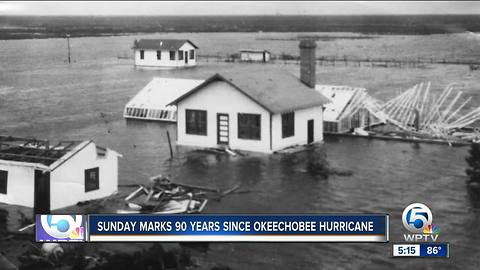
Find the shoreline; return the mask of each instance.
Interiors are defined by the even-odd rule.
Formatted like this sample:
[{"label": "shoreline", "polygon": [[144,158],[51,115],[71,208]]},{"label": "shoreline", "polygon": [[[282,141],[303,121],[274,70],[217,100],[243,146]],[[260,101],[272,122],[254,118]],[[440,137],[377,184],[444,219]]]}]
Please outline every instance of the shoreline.
[{"label": "shoreline", "polygon": [[480,26],[477,22],[480,17],[472,14],[458,15],[451,14],[439,15],[356,15],[338,15],[334,16],[322,15],[278,15],[227,16],[223,15],[213,16],[194,15],[174,16],[93,16],[89,15],[79,16],[39,16],[13,15],[0,17],[0,39],[4,40],[17,39],[34,39],[64,37],[67,33],[74,37],[88,37],[159,33],[223,33],[232,32],[245,33],[270,32],[285,33],[290,32],[303,33],[307,32],[350,33],[357,33],[375,35],[413,35],[420,36],[436,34],[446,34],[472,32],[480,32]]},{"label": "shoreline", "polygon": [[[437,35],[446,35],[465,34],[465,31],[461,32],[426,33],[393,33],[371,32],[337,31],[263,31],[237,31],[233,30],[223,31],[212,31],[207,30],[203,31],[143,31],[121,32],[84,33],[76,34],[77,33],[68,32],[71,38],[83,38],[106,37],[117,37],[161,34],[165,34],[169,35],[174,34],[223,34],[231,33],[242,34],[285,34],[298,33],[299,35],[298,39],[286,38],[261,38],[258,40],[273,41],[293,41],[298,40],[301,38],[312,38],[319,41],[332,42],[339,40],[350,40],[375,39],[383,36],[394,37],[408,36],[417,37],[421,37]],[[46,32],[42,33],[36,32],[14,33],[10,35],[2,30],[0,25],[0,41],[19,40],[36,40],[53,39],[66,38],[65,36],[67,32],[58,33],[52,32]],[[301,35],[308,33],[321,33],[321,36],[309,35]],[[336,36],[336,34],[343,34],[340,36]]]}]

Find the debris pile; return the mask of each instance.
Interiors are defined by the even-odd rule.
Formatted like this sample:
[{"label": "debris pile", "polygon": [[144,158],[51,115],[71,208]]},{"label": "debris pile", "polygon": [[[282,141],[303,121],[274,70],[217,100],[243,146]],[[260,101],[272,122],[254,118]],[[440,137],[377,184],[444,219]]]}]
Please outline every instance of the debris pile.
[{"label": "debris pile", "polygon": [[454,91],[456,84],[450,84],[438,95],[433,94],[430,90],[431,83],[420,83],[409,89],[403,93],[387,102],[383,105],[383,109],[389,117],[390,122],[403,129],[428,134],[433,136],[446,138],[451,135],[452,130],[459,129],[468,126],[480,119],[480,107],[475,108],[468,113],[462,115],[461,112],[472,98],[470,97],[460,103],[460,99],[463,93],[462,91]]},{"label": "debris pile", "polygon": [[117,211],[117,213],[145,213],[168,214],[191,213],[201,213],[205,207],[209,199],[219,199],[237,190],[240,186],[238,185],[223,192],[215,188],[205,187],[172,182],[169,178],[161,175],[151,177],[148,185],[138,185],[138,188],[125,198],[128,209],[122,209]]},{"label": "debris pile", "polygon": [[[368,95],[364,91],[359,94],[354,95],[350,101],[342,108],[342,111],[338,118],[339,122],[342,126],[346,123],[348,127],[368,128],[382,123],[392,125],[411,136],[419,137],[429,139],[438,139],[450,141],[465,141],[476,142],[480,141],[480,129],[469,127],[480,119],[480,107],[475,107],[467,112],[468,104],[472,99],[472,97],[462,98],[463,92],[458,89],[460,85],[454,83],[447,86],[440,92],[431,91],[431,82],[418,84],[386,102],[383,102]],[[353,133],[366,136],[368,133],[358,129]],[[367,114],[361,112],[368,112]]]}]

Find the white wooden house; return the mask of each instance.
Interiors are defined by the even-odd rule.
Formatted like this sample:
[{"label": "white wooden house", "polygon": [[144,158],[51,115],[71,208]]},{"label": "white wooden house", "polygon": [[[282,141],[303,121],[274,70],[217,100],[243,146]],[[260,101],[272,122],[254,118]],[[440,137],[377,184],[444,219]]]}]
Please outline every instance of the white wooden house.
[{"label": "white wooden house", "polygon": [[240,50],[240,59],[241,61],[250,62],[266,62],[270,61],[271,57],[271,53],[270,52],[266,50],[250,49],[244,49]]},{"label": "white wooden house", "polygon": [[22,144],[18,144],[19,138],[7,143],[10,137],[3,137],[1,141],[0,156],[0,202],[34,208],[35,213],[43,213],[73,205],[79,202],[105,197],[111,195],[117,191],[118,183],[118,158],[122,156],[113,150],[99,146],[91,141],[64,141],[52,146],[44,142],[24,140]]},{"label": "white wooden house", "polygon": [[193,89],[170,103],[177,106],[177,144],[184,145],[206,147],[219,147],[226,146],[234,149],[269,153],[293,146],[323,141],[323,105],[329,102],[327,98],[302,82],[290,73],[279,70],[262,69],[262,72],[255,71],[215,74]]},{"label": "white wooden house", "polygon": [[190,67],[195,66],[197,62],[197,57],[198,47],[192,42],[188,40],[168,39],[140,39],[139,41],[135,40],[133,48],[134,51],[135,67],[163,67],[167,68]]}]

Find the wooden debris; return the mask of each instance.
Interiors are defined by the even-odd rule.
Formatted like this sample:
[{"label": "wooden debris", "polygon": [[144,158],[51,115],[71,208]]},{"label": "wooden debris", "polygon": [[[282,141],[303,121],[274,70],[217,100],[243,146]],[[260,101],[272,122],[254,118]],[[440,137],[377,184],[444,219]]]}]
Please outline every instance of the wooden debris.
[{"label": "wooden debris", "polygon": [[241,186],[239,185],[222,192],[216,188],[199,186],[174,182],[170,181],[170,179],[161,175],[157,175],[150,178],[148,185],[137,185],[138,188],[125,198],[128,209],[121,209],[116,212],[121,213],[151,213],[164,214],[187,213],[199,213],[203,211],[207,203],[209,198],[219,199],[228,195],[236,191]]},{"label": "wooden debris", "polygon": [[396,97],[384,103],[381,107],[385,117],[385,121],[396,126],[402,130],[417,136],[428,136],[432,138],[438,138],[451,141],[468,138],[473,141],[479,139],[478,134],[471,133],[472,136],[458,136],[457,132],[479,120],[480,120],[480,107],[476,107],[469,112],[462,115],[461,113],[472,98],[470,97],[460,103],[463,91],[455,91],[456,84],[451,84],[446,87],[438,95],[430,91],[432,85],[428,82],[418,84],[402,93]]}]

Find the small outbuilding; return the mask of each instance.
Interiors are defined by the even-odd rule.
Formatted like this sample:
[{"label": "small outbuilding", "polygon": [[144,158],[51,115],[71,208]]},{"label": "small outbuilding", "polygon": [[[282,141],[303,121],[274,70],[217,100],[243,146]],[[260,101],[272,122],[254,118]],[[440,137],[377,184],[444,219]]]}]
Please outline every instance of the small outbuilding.
[{"label": "small outbuilding", "polygon": [[271,58],[271,54],[270,52],[266,50],[250,49],[244,49],[240,50],[240,60],[246,62],[269,62]]},{"label": "small outbuilding", "polygon": [[46,141],[7,137],[2,136],[0,140],[0,202],[34,208],[34,213],[46,213],[53,210],[77,204],[78,202],[102,198],[112,195],[117,191],[118,183],[118,157],[122,156],[113,150],[96,145],[93,141],[62,141],[52,146]]},{"label": "small outbuilding", "polygon": [[289,147],[323,141],[323,105],[329,102],[328,98],[302,82],[290,73],[279,70],[262,69],[262,72],[248,71],[229,73],[215,74],[193,89],[170,103],[177,106],[177,144],[184,145],[206,147],[228,147],[234,149],[269,153]]},{"label": "small outbuilding", "polygon": [[177,39],[140,39],[139,41],[135,40],[133,48],[134,51],[135,67],[161,67],[170,68],[189,67],[196,66],[198,48],[194,43],[189,40]]}]

